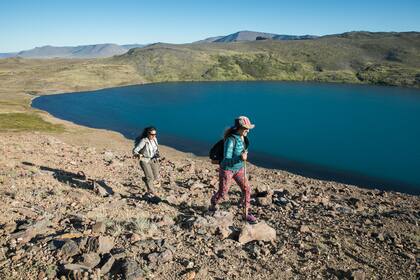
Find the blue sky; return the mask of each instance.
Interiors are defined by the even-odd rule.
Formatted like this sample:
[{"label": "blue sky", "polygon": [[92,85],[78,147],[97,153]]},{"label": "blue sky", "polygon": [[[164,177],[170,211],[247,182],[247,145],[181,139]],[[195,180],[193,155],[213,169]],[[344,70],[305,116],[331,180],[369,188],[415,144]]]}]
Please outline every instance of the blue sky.
[{"label": "blue sky", "polygon": [[115,43],[119,44],[164,42],[173,43],[186,43],[209,37],[228,34],[242,30],[249,30],[281,34],[300,35],[308,34],[321,35],[357,30],[378,31],[420,31],[420,0],[354,0],[350,1],[340,0],[297,0],[293,1],[273,0],[210,0],[206,1],[194,0],[150,0],[146,1],[140,0],[74,0],[70,1],[58,0],[1,0],[0,5],[0,52],[18,51],[44,45],[69,46],[102,43]]}]

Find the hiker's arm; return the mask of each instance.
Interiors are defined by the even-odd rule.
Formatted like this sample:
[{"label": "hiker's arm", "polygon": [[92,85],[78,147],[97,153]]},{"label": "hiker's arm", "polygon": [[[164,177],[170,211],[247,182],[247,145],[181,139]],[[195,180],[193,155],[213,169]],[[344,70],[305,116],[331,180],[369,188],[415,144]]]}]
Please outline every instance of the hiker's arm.
[{"label": "hiker's arm", "polygon": [[134,149],[133,152],[136,155],[138,155],[141,150],[142,150],[146,143],[144,137]]},{"label": "hiker's arm", "polygon": [[228,138],[225,143],[224,150],[224,159],[225,163],[229,166],[231,166],[243,160],[241,158],[240,156],[235,156],[233,155],[234,145],[234,141],[230,138]]}]

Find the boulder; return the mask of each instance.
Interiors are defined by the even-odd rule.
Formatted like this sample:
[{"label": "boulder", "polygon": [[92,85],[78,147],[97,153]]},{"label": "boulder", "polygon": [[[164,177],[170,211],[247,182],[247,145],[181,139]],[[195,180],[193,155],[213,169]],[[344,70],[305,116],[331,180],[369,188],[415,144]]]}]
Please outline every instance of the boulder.
[{"label": "boulder", "polygon": [[92,227],[92,232],[98,234],[104,233],[106,229],[106,225],[104,221],[97,221]]},{"label": "boulder", "polygon": [[97,252],[102,254],[109,253],[114,246],[115,244],[113,238],[105,236],[100,236],[98,239],[98,247]]},{"label": "boulder", "polygon": [[79,264],[90,268],[91,269],[95,267],[100,263],[101,259],[98,253],[88,253],[82,255],[82,260]]},{"label": "boulder", "polygon": [[109,151],[107,151],[104,153],[104,157],[103,158],[105,162],[110,163],[114,160],[115,157],[113,153]]},{"label": "boulder", "polygon": [[245,244],[251,241],[258,240],[271,242],[269,241],[275,241],[276,239],[276,230],[269,226],[264,222],[261,222],[254,225],[252,225],[248,224],[243,227],[238,240],[241,244]]},{"label": "boulder", "polygon": [[78,245],[75,241],[71,240],[66,240],[64,244],[61,248],[60,251],[62,255],[66,257],[71,257],[81,253]]},{"label": "boulder", "polygon": [[141,266],[135,261],[130,259],[126,259],[123,264],[122,268],[123,274],[124,272],[125,279],[130,280],[139,280],[144,279],[143,276],[144,276],[144,272]]},{"label": "boulder", "polygon": [[108,273],[111,269],[115,261],[115,259],[112,255],[108,255],[110,256],[107,256],[105,262],[101,268],[100,271],[101,275],[104,275]]},{"label": "boulder", "polygon": [[37,235],[39,234],[43,234],[49,231],[49,226],[51,225],[51,221],[47,219],[45,219],[38,221],[30,226],[25,230],[20,231],[16,233],[11,234],[11,239],[17,239],[19,243],[26,243],[28,242]]},{"label": "boulder", "polygon": [[233,224],[233,214],[229,212],[223,211],[217,211],[213,216],[209,216],[205,218],[199,217],[195,220],[193,226],[196,231],[200,230],[201,231],[206,232],[210,234],[222,233],[223,236],[229,236],[230,228]]}]

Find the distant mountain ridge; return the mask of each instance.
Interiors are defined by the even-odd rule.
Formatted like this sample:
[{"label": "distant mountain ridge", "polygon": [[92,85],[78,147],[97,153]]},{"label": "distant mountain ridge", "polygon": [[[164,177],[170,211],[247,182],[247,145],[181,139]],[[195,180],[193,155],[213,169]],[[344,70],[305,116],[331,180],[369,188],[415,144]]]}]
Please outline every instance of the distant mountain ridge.
[{"label": "distant mountain ridge", "polygon": [[61,47],[49,46],[36,47],[32,49],[13,53],[0,53],[0,58],[14,57],[33,58],[100,58],[111,57],[115,55],[120,55],[126,53],[129,49],[134,48],[144,47],[146,45],[138,44],[129,44],[125,45],[109,44],[96,44],[92,45],[70,46]]},{"label": "distant mountain ridge", "polygon": [[0,53],[0,59],[3,58],[15,57],[17,54],[17,52],[12,52],[14,53]]},{"label": "distant mountain ridge", "polygon": [[251,41],[271,39],[272,40],[300,40],[313,39],[318,38],[318,36],[312,35],[282,35],[278,34],[261,32],[249,31],[241,31],[224,36],[219,36],[207,38],[193,43],[209,43],[207,42],[220,43],[234,42],[245,41]]}]

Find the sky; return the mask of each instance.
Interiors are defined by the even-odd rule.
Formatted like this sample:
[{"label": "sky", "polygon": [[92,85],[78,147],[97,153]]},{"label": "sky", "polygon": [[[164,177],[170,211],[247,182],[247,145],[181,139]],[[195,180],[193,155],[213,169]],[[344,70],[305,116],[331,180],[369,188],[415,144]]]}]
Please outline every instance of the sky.
[{"label": "sky", "polygon": [[0,0],[0,52],[14,52],[45,45],[62,46],[72,46],[105,43],[127,44],[136,43],[144,44],[157,42],[178,43],[188,43],[210,37],[230,34],[238,31],[245,30],[292,35],[319,35],[334,34],[352,31],[420,31],[420,0],[291,0],[287,1],[279,0],[163,0],[74,0],[70,1],[60,0]]}]

